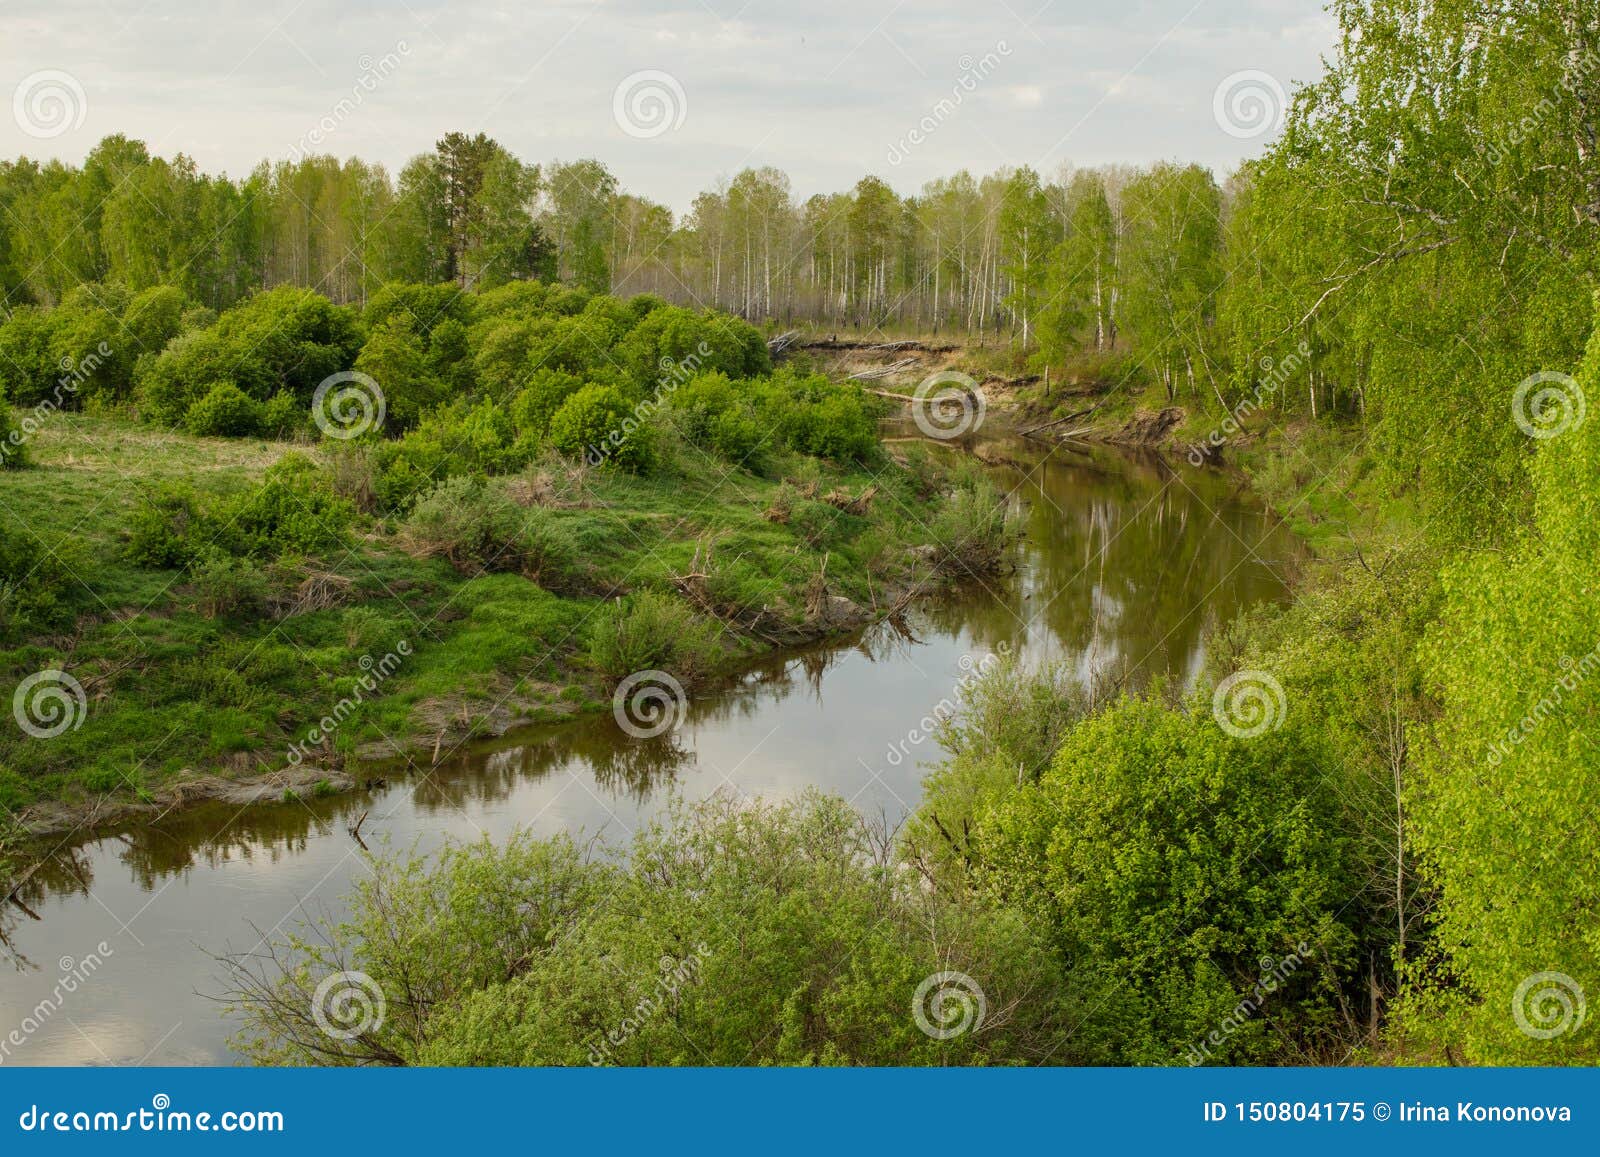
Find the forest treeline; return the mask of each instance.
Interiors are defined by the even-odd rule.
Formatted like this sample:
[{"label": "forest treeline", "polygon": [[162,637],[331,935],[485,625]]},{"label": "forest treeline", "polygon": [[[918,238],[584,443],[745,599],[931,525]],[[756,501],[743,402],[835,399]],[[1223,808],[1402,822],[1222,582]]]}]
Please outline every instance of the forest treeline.
[{"label": "forest treeline", "polygon": [[263,164],[242,181],[202,174],[188,157],[153,158],[142,143],[113,135],[94,147],[81,167],[20,159],[0,165],[5,253],[0,279],[8,304],[51,305],[84,282],[114,282],[136,290],[159,284],[177,287],[198,303],[221,311],[252,291],[286,284],[317,289],[339,304],[361,304],[387,281],[448,282],[482,290],[529,278],[569,281],[595,292],[656,293],[676,303],[716,307],[752,320],[1015,334],[1022,341],[1074,342],[1085,327],[1097,349],[1115,345],[1119,327],[1144,336],[1169,300],[1198,300],[1220,284],[1220,220],[1226,198],[1206,169],[1174,165],[1063,173],[1053,182],[1026,166],[978,177],[963,171],[903,198],[878,176],[863,177],[851,190],[799,199],[782,170],[750,168],[699,196],[684,217],[629,191],[597,160],[529,165],[483,134],[450,133],[393,177],[380,165],[322,155]]}]

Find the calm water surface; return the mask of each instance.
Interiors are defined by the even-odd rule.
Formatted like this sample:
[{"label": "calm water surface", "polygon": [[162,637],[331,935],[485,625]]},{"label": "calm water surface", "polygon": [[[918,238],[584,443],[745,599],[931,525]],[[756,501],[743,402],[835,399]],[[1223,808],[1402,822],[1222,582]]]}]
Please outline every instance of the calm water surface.
[{"label": "calm water surface", "polygon": [[[1253,602],[1280,598],[1300,554],[1295,541],[1233,478],[1135,457],[1042,447],[998,434],[967,442],[1018,506],[1026,533],[1016,574],[912,611],[903,626],[882,625],[844,644],[773,657],[730,687],[696,699],[675,735],[652,741],[630,740],[608,715],[509,735],[447,761],[431,774],[390,775],[386,788],[328,799],[245,808],[207,804],[64,847],[0,916],[0,1064],[229,1064],[228,1023],[211,997],[223,987],[215,953],[253,948],[262,934],[322,913],[337,913],[364,868],[347,826],[368,810],[363,836],[428,850],[447,838],[503,837],[521,825],[543,833],[599,833],[619,841],[663,807],[672,788],[691,800],[730,784],[751,795],[789,796],[811,785],[839,794],[869,814],[899,819],[916,806],[925,765],[941,755],[932,743],[908,744],[907,738],[971,667],[1004,644],[1030,659],[1063,658],[1081,668],[1190,682],[1201,669],[1206,631]],[[103,941],[103,963],[46,1017],[33,1014]],[[34,1026],[19,1046],[5,1034],[25,1022]]]}]

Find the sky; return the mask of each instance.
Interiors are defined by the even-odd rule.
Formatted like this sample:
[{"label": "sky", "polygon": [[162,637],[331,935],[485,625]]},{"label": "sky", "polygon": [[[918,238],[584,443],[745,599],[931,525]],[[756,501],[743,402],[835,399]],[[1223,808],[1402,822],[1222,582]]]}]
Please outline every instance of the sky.
[{"label": "sky", "polygon": [[11,117],[0,116],[0,155],[80,161],[99,139],[116,131],[144,140],[156,154],[186,153],[205,171],[241,176],[262,160],[325,152],[381,162],[393,172],[448,131],[486,132],[527,162],[599,157],[633,191],[684,212],[696,195],[750,166],[773,165],[788,173],[797,197],[845,189],[870,172],[905,194],[963,167],[978,173],[1027,164],[1050,176],[1063,166],[1195,160],[1223,175],[1268,144],[1280,126],[1284,94],[1319,75],[1335,40],[1335,25],[1316,0],[560,0],[535,3],[411,0],[0,0],[0,93],[11,94]]}]

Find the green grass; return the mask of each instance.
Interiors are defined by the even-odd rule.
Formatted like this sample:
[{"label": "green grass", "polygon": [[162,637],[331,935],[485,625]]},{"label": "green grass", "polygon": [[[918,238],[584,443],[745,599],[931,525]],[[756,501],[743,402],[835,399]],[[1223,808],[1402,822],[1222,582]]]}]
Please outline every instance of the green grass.
[{"label": "green grass", "polygon": [[[190,437],[107,418],[59,413],[28,443],[32,467],[0,475],[0,521],[33,536],[67,564],[49,631],[15,629],[0,645],[0,669],[9,688],[41,669],[63,669],[84,688],[86,707],[76,728],[49,739],[31,738],[9,720],[0,733],[0,808],[14,811],[44,801],[74,802],[101,795],[145,798],[165,785],[202,775],[247,776],[284,768],[293,742],[332,767],[372,744],[425,744],[443,727],[484,720],[494,708],[518,721],[543,722],[608,702],[610,685],[589,657],[593,632],[613,598],[646,589],[680,599],[674,578],[694,572],[707,575],[693,610],[719,637],[718,673],[771,646],[773,622],[805,632],[807,602],[826,563],[827,590],[866,605],[927,576],[909,548],[927,541],[934,508],[926,479],[887,463],[871,471],[796,456],[780,458],[769,477],[759,477],[686,449],[663,476],[647,478],[545,464],[543,501],[572,543],[579,581],[557,593],[515,573],[463,574],[444,559],[409,555],[393,521],[359,522],[351,546],[315,559],[285,560],[262,567],[281,604],[312,573],[344,592],[336,605],[281,616],[257,610],[206,618],[202,595],[185,574],[132,566],[126,555],[127,528],[145,487],[182,480],[203,495],[227,496],[258,486],[267,468],[293,448],[319,456],[319,448],[264,441]],[[864,516],[827,508],[825,534],[766,517],[783,479],[819,495],[881,488]],[[323,746],[305,737],[342,700],[359,700]],[[395,654],[398,665],[370,692],[360,686],[367,667]],[[763,613],[761,633],[741,629],[737,620],[744,613]],[[509,490],[528,480],[501,478],[489,483]]]}]

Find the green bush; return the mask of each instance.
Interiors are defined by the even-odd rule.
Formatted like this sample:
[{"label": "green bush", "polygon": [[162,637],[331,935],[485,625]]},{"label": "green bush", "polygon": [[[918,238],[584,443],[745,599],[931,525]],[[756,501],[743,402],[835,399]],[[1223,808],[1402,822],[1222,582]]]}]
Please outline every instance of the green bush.
[{"label": "green bush", "polygon": [[521,573],[548,587],[561,586],[571,567],[577,550],[553,512],[540,507],[520,507],[499,487],[470,476],[446,480],[415,504],[402,533],[411,550],[424,557],[443,557],[465,573],[504,571]]},{"label": "green bush", "polygon": [[49,547],[25,526],[11,524],[7,518],[0,516],[0,637],[12,637],[29,632],[57,627],[66,622],[70,597],[80,586],[74,572],[81,574],[85,569],[81,559],[76,557],[76,544],[64,540]]},{"label": "green bush", "polygon": [[129,516],[128,525],[130,537],[127,553],[130,562],[137,566],[159,569],[186,569],[207,542],[206,522],[193,489],[181,484],[167,484],[149,489],[141,494]]},{"label": "green bush", "polygon": [[330,552],[345,543],[356,512],[352,503],[334,493],[331,476],[302,455],[290,453],[268,469],[260,486],[229,499],[205,503],[187,486],[165,485],[145,491],[130,516],[128,557],[135,565],[167,569],[187,569],[216,549],[230,555],[269,560],[285,556]]},{"label": "green bush", "polygon": [[994,572],[1004,565],[1011,536],[1006,497],[986,477],[975,477],[957,485],[940,505],[928,528],[935,548],[934,565],[941,570],[979,575]]},{"label": "green bush", "polygon": [[344,546],[356,513],[351,503],[333,493],[331,476],[302,454],[288,453],[267,471],[263,483],[254,490],[222,505],[216,515],[218,538],[234,554],[271,560],[287,554],[321,554]]},{"label": "green bush", "polygon": [[1099,1064],[1247,1063],[1273,1056],[1325,1057],[1339,1029],[1341,991],[1360,963],[1346,910],[1353,889],[1339,799],[1330,785],[1328,762],[1290,727],[1243,740],[1222,732],[1206,697],[1191,713],[1140,700],[1127,699],[1073,726],[1053,764],[1036,783],[1022,785],[988,810],[973,828],[969,854],[982,886],[1027,908],[1036,926],[1053,937],[1073,989],[1101,994],[1095,1013],[1078,1030],[1074,1042]]},{"label": "green bush", "polygon": [[645,589],[609,605],[595,616],[590,637],[590,659],[598,671],[614,682],[642,670],[664,670],[691,678],[709,671],[717,661],[720,626],[700,618],[690,606],[680,599]]},{"label": "green bush", "polygon": [[23,304],[14,308],[0,326],[0,399],[8,399],[19,405],[33,405],[51,396],[62,373],[52,351],[55,327],[49,311]]},{"label": "green bush", "polygon": [[[565,837],[450,845],[436,862],[383,854],[375,860],[345,923],[294,934],[271,954],[284,970],[260,972],[260,958],[240,960],[234,1004],[244,1021],[243,1051],[257,1063],[502,1065],[991,1064],[1078,1060],[1070,1029],[1081,1012],[1053,992],[1054,960],[1015,911],[974,906],[961,892],[928,891],[876,830],[842,800],[808,793],[793,802],[770,806],[719,795],[653,823],[615,855],[586,856]],[[370,1034],[333,1044],[318,1027],[307,988],[322,971],[329,936],[338,958],[365,972],[388,997],[388,1017]],[[926,1024],[968,1029],[937,1038],[919,1027],[913,1005]],[[949,991],[928,979],[963,974]],[[976,1025],[980,992],[987,1016]]]},{"label": "green bush", "polygon": [[0,470],[21,468],[27,464],[28,457],[24,432],[14,417],[10,406],[5,402],[3,393],[0,393]]},{"label": "green bush", "polygon": [[775,432],[767,427],[745,393],[743,384],[731,382],[719,372],[698,376],[677,389],[671,396],[672,424],[689,444],[715,453],[729,462],[758,473],[765,468],[771,443]]},{"label": "green bush", "polygon": [[231,382],[223,381],[213,384],[202,397],[190,407],[184,418],[184,425],[189,432],[198,436],[246,436],[260,433],[264,423],[264,410],[263,405],[247,395]]},{"label": "green bush", "polygon": [[270,436],[280,438],[288,437],[306,428],[308,412],[306,406],[289,391],[281,389],[265,402],[261,409],[261,429]]},{"label": "green bush", "polygon": [[636,474],[649,473],[657,463],[655,431],[636,415],[619,390],[613,387],[589,385],[572,394],[552,416],[549,434],[551,443],[565,454],[599,465],[613,464]]},{"label": "green bush", "polygon": [[518,436],[507,411],[490,399],[471,406],[462,401],[434,410],[400,440],[378,444],[373,454],[374,487],[380,506],[389,511],[404,511],[439,483],[449,478],[509,473],[519,469],[534,457],[534,444]]},{"label": "green bush", "polygon": [[403,430],[414,426],[425,412],[446,398],[448,393],[446,384],[438,378],[428,360],[425,342],[415,333],[410,316],[396,313],[372,331],[355,362],[354,368],[377,382],[385,400],[386,422],[392,429]]},{"label": "green bush", "polygon": [[566,400],[583,387],[583,381],[574,375],[544,367],[532,373],[523,389],[518,392],[510,406],[510,414],[518,436],[536,445],[547,436],[552,418]]},{"label": "green bush", "polygon": [[249,614],[259,611],[265,602],[269,587],[266,577],[250,559],[236,558],[213,547],[202,551],[192,570],[192,577],[199,595],[202,613],[209,618],[234,614]]}]

